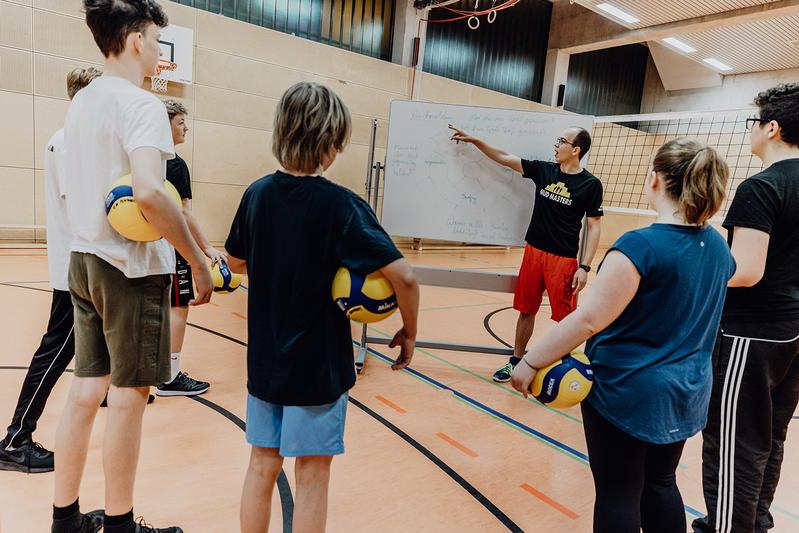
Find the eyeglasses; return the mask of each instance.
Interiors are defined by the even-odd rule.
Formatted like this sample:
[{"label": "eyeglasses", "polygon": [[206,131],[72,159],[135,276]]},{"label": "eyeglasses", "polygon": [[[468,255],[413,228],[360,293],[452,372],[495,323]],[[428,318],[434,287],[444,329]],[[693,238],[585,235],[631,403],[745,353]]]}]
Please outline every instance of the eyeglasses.
[{"label": "eyeglasses", "polygon": [[756,123],[767,123],[771,121],[770,119],[767,119],[752,117],[746,119],[746,128],[747,130],[751,130],[755,124]]},{"label": "eyeglasses", "polygon": [[556,146],[559,147],[563,145],[563,144],[567,144],[573,146],[575,146],[575,144],[562,137],[559,137],[556,141]]}]

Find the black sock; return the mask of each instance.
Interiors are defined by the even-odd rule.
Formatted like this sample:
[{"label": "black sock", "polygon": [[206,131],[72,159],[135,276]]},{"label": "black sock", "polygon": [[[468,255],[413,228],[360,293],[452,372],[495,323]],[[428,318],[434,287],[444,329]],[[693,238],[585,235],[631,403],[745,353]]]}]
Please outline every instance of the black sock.
[{"label": "black sock", "polygon": [[115,527],[120,526],[124,526],[129,524],[133,524],[133,510],[129,511],[129,512],[122,515],[110,515],[106,514],[104,518],[104,526],[106,529]]},{"label": "black sock", "polygon": [[53,506],[53,519],[56,520],[67,518],[78,512],[79,512],[79,501],[77,498],[74,503],[65,507],[61,507]]},{"label": "black sock", "polygon": [[510,364],[511,364],[515,367],[520,361],[521,363],[521,359],[520,357],[512,356],[509,359]]}]

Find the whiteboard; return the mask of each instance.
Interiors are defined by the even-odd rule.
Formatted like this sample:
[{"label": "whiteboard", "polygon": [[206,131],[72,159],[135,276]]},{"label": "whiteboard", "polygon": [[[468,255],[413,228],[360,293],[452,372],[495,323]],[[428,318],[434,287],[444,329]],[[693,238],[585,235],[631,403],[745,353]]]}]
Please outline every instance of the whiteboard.
[{"label": "whiteboard", "polygon": [[386,160],[384,194],[381,223],[391,235],[480,244],[522,246],[532,215],[535,187],[531,180],[523,179],[521,175],[490,160],[471,144],[451,142],[449,123],[525,159],[554,160],[554,142],[567,127],[578,126],[591,131],[593,117],[580,115],[512,110],[399,100],[391,102]]}]

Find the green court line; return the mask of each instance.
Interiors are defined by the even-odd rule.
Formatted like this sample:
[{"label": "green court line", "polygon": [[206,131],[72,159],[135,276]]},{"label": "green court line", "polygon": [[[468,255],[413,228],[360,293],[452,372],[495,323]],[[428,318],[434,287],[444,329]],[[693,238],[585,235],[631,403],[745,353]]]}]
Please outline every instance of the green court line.
[{"label": "green court line", "polygon": [[[544,445],[576,461],[585,465],[589,464],[588,462],[555,446],[539,437],[511,424],[495,415],[480,408],[466,401],[452,393],[452,397],[466,406],[487,416]],[[420,378],[409,372],[402,372],[403,374],[414,378],[432,387],[437,390],[442,390],[442,389]],[[369,353],[368,354],[370,358],[384,363],[388,365],[389,363]]]},{"label": "green court line", "polygon": [[796,514],[781,508],[777,506],[772,504],[771,508],[796,520],[799,520],[799,515]]},{"label": "green court line", "polygon": [[[505,391],[525,400],[534,405],[541,407],[558,415],[571,420],[581,425],[583,424],[582,420],[556,409],[552,408],[541,403],[531,397],[525,398],[521,393],[503,386],[486,377],[471,371],[463,367],[438,356],[422,348],[416,348],[416,350],[435,359],[492,385],[500,388]],[[389,334],[370,325],[368,329],[385,336],[389,336]]]},{"label": "green court line", "polygon": [[461,403],[489,417],[542,444],[584,465],[589,465],[588,462],[565,451],[538,437],[520,428],[513,425],[489,412],[479,408],[457,396],[453,395],[454,398]]}]

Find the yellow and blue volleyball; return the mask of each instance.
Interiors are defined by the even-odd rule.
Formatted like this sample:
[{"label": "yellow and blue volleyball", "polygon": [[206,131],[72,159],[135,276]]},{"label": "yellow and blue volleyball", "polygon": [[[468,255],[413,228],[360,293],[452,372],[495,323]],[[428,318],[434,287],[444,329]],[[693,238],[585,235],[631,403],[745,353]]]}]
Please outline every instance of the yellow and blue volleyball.
[{"label": "yellow and blue volleyball", "polygon": [[579,350],[575,350],[570,354],[565,356],[546,367],[539,370],[536,374],[531,385],[531,391],[534,397],[542,403],[551,407],[561,409],[571,407],[578,404],[588,396],[592,387],[594,375],[590,362],[586,354]]},{"label": "yellow and blue volleyball", "polygon": [[241,285],[243,276],[240,274],[232,272],[224,261],[219,261],[212,266],[212,275],[214,291],[218,293],[230,293],[236,290]]},{"label": "yellow and blue volleyball", "polygon": [[[132,186],[132,178],[129,174],[122,177],[113,184],[106,197],[105,204],[107,216],[110,224],[119,234],[130,240],[141,242],[148,242],[157,240],[162,237],[159,231],[147,221],[135,201]],[[181,200],[179,193],[170,182],[164,181],[165,188],[176,203],[180,208]]]},{"label": "yellow and blue volleyball", "polygon": [[332,286],[332,296],[334,301],[351,320],[363,323],[374,323],[385,319],[397,310],[397,302],[394,290],[390,282],[378,271],[365,276],[352,272],[344,267],[340,267],[335,275]]}]

